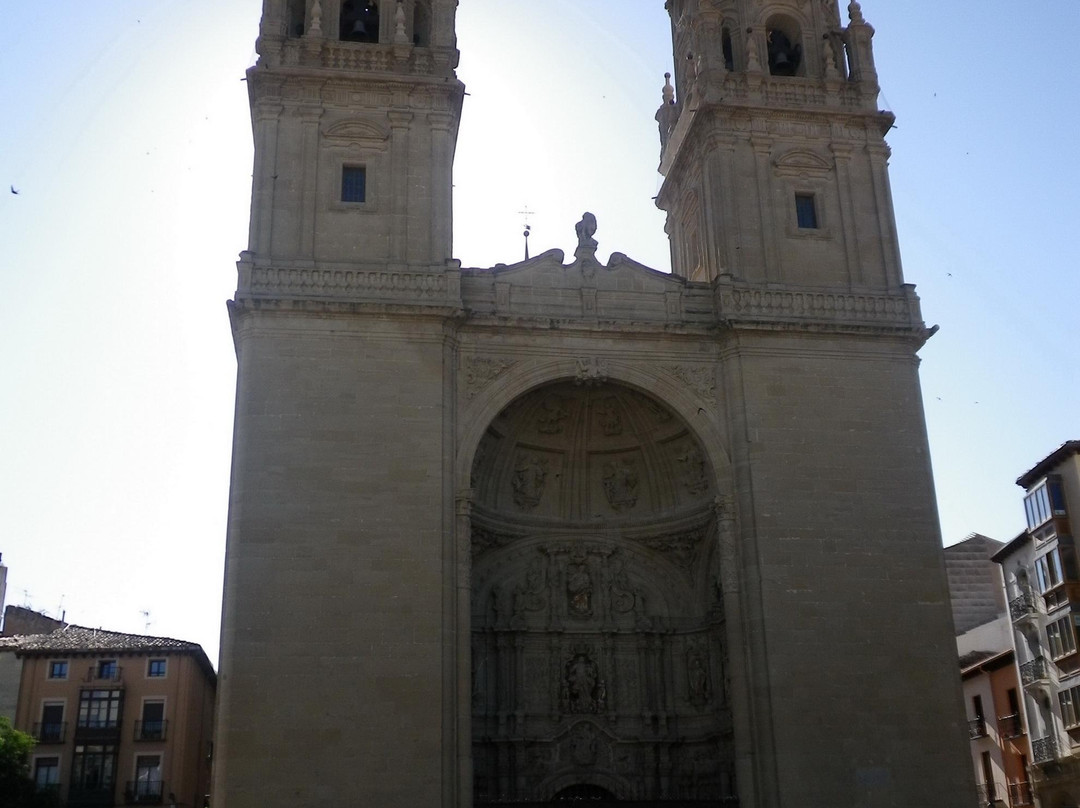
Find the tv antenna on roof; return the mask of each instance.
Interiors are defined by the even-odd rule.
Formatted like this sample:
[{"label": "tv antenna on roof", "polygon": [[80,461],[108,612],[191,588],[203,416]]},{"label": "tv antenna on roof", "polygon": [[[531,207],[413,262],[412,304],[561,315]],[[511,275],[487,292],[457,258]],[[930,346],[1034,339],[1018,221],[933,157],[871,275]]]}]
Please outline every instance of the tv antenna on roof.
[{"label": "tv antenna on roof", "polygon": [[139,611],[144,619],[144,631],[148,631],[151,625],[150,614],[150,610],[144,609]]}]

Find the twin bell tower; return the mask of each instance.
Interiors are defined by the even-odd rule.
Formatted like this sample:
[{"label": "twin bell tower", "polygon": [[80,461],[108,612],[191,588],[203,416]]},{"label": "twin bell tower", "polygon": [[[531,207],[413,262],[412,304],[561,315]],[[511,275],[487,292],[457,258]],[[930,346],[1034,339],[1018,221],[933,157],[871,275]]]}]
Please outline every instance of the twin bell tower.
[{"label": "twin bell tower", "polygon": [[537,806],[586,800],[595,805],[773,808],[949,808],[974,802],[917,369],[917,352],[930,334],[901,268],[887,173],[889,113],[878,110],[871,28],[856,1],[842,15],[834,0],[669,0],[674,64],[657,117],[672,273],[657,272],[619,253],[598,262],[595,216],[582,216],[573,257],[556,250],[498,268],[465,268],[453,255],[452,168],[465,88],[456,76],[455,0],[265,0],[256,63],[248,72],[255,154],[250,232],[230,310],[238,367],[213,794],[215,808]]}]

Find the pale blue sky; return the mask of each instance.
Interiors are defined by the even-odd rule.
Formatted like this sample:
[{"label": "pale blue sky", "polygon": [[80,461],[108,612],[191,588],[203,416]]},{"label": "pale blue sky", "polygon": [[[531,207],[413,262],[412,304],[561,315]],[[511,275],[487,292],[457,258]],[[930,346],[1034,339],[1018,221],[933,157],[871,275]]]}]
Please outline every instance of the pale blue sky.
[{"label": "pale blue sky", "polygon": [[[142,632],[149,609],[149,631],[197,641],[216,659],[235,367],[224,303],[235,287],[234,260],[246,241],[252,151],[243,71],[253,60],[259,0],[59,0],[53,3],[7,3],[8,42],[0,53],[0,337],[3,347],[0,550],[10,570],[8,601],[57,613],[62,603],[71,622]],[[1080,127],[1072,53],[1056,32],[1080,30],[1080,5],[1073,0],[1041,0],[1036,12],[993,0],[957,0],[867,0],[863,10],[878,32],[874,45],[884,93],[881,104],[897,113],[891,176],[907,281],[917,284],[927,322],[943,328],[921,352],[923,388],[945,541],[950,544],[974,530],[1007,540],[1024,527],[1016,476],[1064,440],[1079,437],[1080,369],[1073,315],[1080,288],[1072,247],[1080,198],[1080,171],[1071,141]],[[662,0],[462,0],[459,14],[460,74],[469,86],[456,165],[455,253],[470,267],[517,261],[522,253],[520,210],[533,209],[533,250],[574,247],[573,224],[587,208],[597,214],[602,257],[615,250],[662,270],[669,268],[662,216],[650,201],[658,189],[656,111],[671,52]]]}]

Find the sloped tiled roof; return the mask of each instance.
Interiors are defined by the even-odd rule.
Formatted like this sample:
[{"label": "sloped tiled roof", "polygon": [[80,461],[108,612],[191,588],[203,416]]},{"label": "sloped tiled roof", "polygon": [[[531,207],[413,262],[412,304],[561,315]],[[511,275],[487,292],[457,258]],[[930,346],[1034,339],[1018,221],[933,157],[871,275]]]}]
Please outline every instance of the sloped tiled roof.
[{"label": "sloped tiled roof", "polygon": [[9,649],[21,656],[72,654],[147,654],[192,653],[212,681],[216,677],[214,670],[201,646],[196,643],[164,637],[123,633],[72,625],[68,625],[53,632],[0,638],[0,649]]},{"label": "sloped tiled roof", "polygon": [[26,652],[86,652],[191,651],[202,650],[198,644],[165,637],[129,634],[79,626],[70,625],[49,633],[17,636],[10,639],[18,640],[18,650]]}]

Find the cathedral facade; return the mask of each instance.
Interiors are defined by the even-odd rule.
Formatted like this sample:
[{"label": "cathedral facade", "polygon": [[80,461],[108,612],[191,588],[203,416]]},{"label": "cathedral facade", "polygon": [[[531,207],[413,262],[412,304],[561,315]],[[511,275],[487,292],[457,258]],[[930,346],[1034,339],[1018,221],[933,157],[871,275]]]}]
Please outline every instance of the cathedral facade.
[{"label": "cathedral facade", "polygon": [[509,267],[467,268],[452,257],[451,173],[464,88],[456,77],[455,0],[265,0],[256,64],[248,74],[256,152],[250,233],[231,310],[238,374],[213,800],[216,806],[469,806],[574,802],[757,808],[974,804],[917,370],[917,351],[929,336],[913,288],[902,277],[887,174],[889,114],[878,109],[870,26],[852,1],[843,20],[834,0],[668,0],[675,68],[658,114],[672,274],[657,272],[618,253],[597,261],[597,219],[583,214],[573,257],[554,250]]}]

